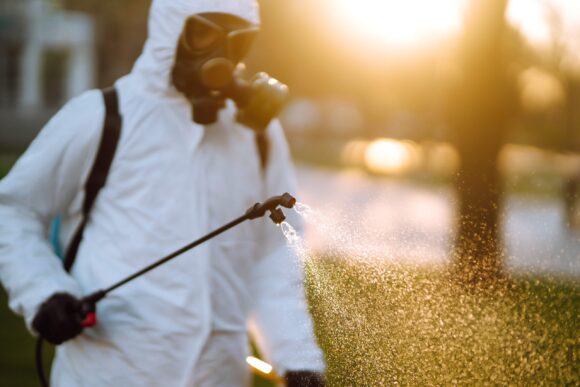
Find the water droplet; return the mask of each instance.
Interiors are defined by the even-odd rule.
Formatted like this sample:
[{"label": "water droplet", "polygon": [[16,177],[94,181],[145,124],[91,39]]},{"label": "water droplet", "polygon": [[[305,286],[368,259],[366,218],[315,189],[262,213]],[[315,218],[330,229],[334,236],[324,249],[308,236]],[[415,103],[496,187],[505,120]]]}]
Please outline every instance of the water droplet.
[{"label": "water droplet", "polygon": [[281,229],[289,244],[292,245],[299,241],[300,238],[297,233],[293,226],[288,223],[288,222],[285,221],[280,224]]},{"label": "water droplet", "polygon": [[294,210],[300,215],[304,218],[307,219],[313,216],[314,213],[311,207],[303,203],[297,202],[294,207]]}]

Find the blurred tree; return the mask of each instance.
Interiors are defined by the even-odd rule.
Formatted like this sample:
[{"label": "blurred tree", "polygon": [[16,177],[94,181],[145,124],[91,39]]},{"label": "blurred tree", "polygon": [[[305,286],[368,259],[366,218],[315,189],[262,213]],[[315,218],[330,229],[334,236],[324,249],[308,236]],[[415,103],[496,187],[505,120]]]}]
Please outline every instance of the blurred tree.
[{"label": "blurred tree", "polygon": [[510,118],[516,111],[516,93],[514,83],[508,72],[505,38],[508,31],[505,17],[508,0],[472,0],[466,17],[464,31],[460,46],[460,60],[461,75],[453,90],[449,119],[453,130],[453,139],[461,158],[461,164],[456,181],[459,203],[459,214],[454,257],[455,271],[460,281],[470,284],[489,284],[502,277],[502,248],[499,229],[502,187],[497,166],[497,158],[504,139],[505,129]]},{"label": "blurred tree", "polygon": [[[552,45],[551,53],[546,66],[556,75],[563,87],[564,97],[560,122],[561,130],[561,139],[559,147],[562,152],[580,153],[580,66],[578,62],[580,55],[571,48],[567,41],[569,31],[565,31],[562,10],[556,8],[553,4],[545,3],[546,12],[551,31]],[[579,202],[580,188],[580,170],[570,171],[564,179],[562,190],[566,225],[572,228],[580,227],[577,214]],[[576,26],[578,30],[580,33],[580,26]]]}]

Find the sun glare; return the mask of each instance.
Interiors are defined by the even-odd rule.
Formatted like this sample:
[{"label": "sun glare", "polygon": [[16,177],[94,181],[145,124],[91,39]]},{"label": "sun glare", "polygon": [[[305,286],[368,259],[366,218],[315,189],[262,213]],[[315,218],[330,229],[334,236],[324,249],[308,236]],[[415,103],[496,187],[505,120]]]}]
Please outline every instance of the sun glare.
[{"label": "sun glare", "polygon": [[[404,49],[411,49],[435,43],[440,40],[453,35],[461,30],[464,13],[469,0],[326,0],[327,7],[342,37],[352,44],[357,45]],[[574,52],[580,50],[580,40],[577,36],[580,32],[580,0],[510,0],[506,14],[508,21],[522,32],[527,39],[534,43],[544,44],[550,40],[551,34],[547,11],[551,8],[561,16],[563,32],[574,42],[568,42]]]},{"label": "sun glare", "polygon": [[549,41],[550,37],[550,30],[546,18],[546,14],[545,6],[540,1],[532,0],[511,0],[506,14],[509,22],[521,31],[527,39],[534,43],[538,43],[543,44]]},{"label": "sun glare", "polygon": [[462,17],[464,0],[331,0],[331,5],[344,32],[360,40],[398,48],[406,48],[449,36],[461,28]]},{"label": "sun glare", "polygon": [[576,68],[580,67],[580,0],[511,0],[508,7],[507,16],[508,21],[519,30],[530,43],[542,47],[550,47],[557,40],[564,51],[564,59],[568,64]]}]

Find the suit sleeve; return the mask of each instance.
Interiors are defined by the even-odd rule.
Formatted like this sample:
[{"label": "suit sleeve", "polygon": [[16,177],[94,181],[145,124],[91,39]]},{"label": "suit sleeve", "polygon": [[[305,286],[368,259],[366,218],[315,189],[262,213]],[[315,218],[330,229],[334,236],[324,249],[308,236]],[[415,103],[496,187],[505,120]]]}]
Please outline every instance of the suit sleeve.
[{"label": "suit sleeve", "polygon": [[[289,248],[279,228],[275,227],[269,222],[263,222],[260,262],[254,272],[253,290],[254,300],[254,310],[249,324],[253,336],[265,357],[272,363],[277,371],[282,374],[289,370],[309,370],[323,372],[325,367],[322,353],[317,344],[314,334],[312,320],[306,303],[303,282],[303,273],[300,253],[296,250]],[[280,123],[276,122],[268,128],[271,143],[270,158],[266,175],[266,197],[277,195],[287,192],[297,196],[297,186],[288,149]],[[284,210],[288,222],[302,235],[303,225],[294,210]]]},{"label": "suit sleeve", "polygon": [[53,252],[48,236],[48,227],[54,216],[67,210],[74,199],[78,200],[78,196],[95,156],[104,115],[104,105],[98,90],[85,93],[66,104],[46,125],[5,178],[0,181],[0,281],[8,293],[10,309],[24,317],[29,330],[39,304],[56,292],[67,292],[80,296],[80,290],[75,280],[65,272],[61,261]]}]

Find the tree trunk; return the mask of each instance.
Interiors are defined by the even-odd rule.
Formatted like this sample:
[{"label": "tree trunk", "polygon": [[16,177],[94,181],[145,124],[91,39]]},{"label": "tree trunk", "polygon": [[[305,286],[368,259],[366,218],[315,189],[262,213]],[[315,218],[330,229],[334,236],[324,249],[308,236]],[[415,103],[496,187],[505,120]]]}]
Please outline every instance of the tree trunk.
[{"label": "tree trunk", "polygon": [[455,272],[461,282],[472,284],[489,284],[502,277],[502,246],[499,220],[501,208],[502,190],[497,167],[497,157],[501,148],[507,121],[513,110],[513,91],[507,77],[503,48],[505,29],[504,16],[508,0],[473,0],[465,24],[464,38],[461,45],[460,58],[462,74],[453,102],[451,121],[454,131],[455,144],[461,157],[461,165],[456,181],[459,214],[454,256]]},{"label": "tree trunk", "polygon": [[[577,110],[577,106],[580,106],[580,82],[572,76],[563,77],[566,88],[566,102],[564,108],[564,125],[565,129],[561,148],[564,152],[577,153],[580,149],[580,115]],[[580,169],[565,176],[562,189],[563,200],[566,226],[572,230],[580,229],[580,197]]]},{"label": "tree trunk", "polygon": [[456,187],[459,201],[458,205],[459,217],[455,247],[455,267],[458,278],[461,282],[473,284],[493,282],[502,277],[502,245],[499,222],[501,203],[501,185],[495,160],[499,149],[490,150],[483,156],[491,160],[476,157],[484,152],[476,152],[469,154],[462,152],[462,166],[456,182]]}]

